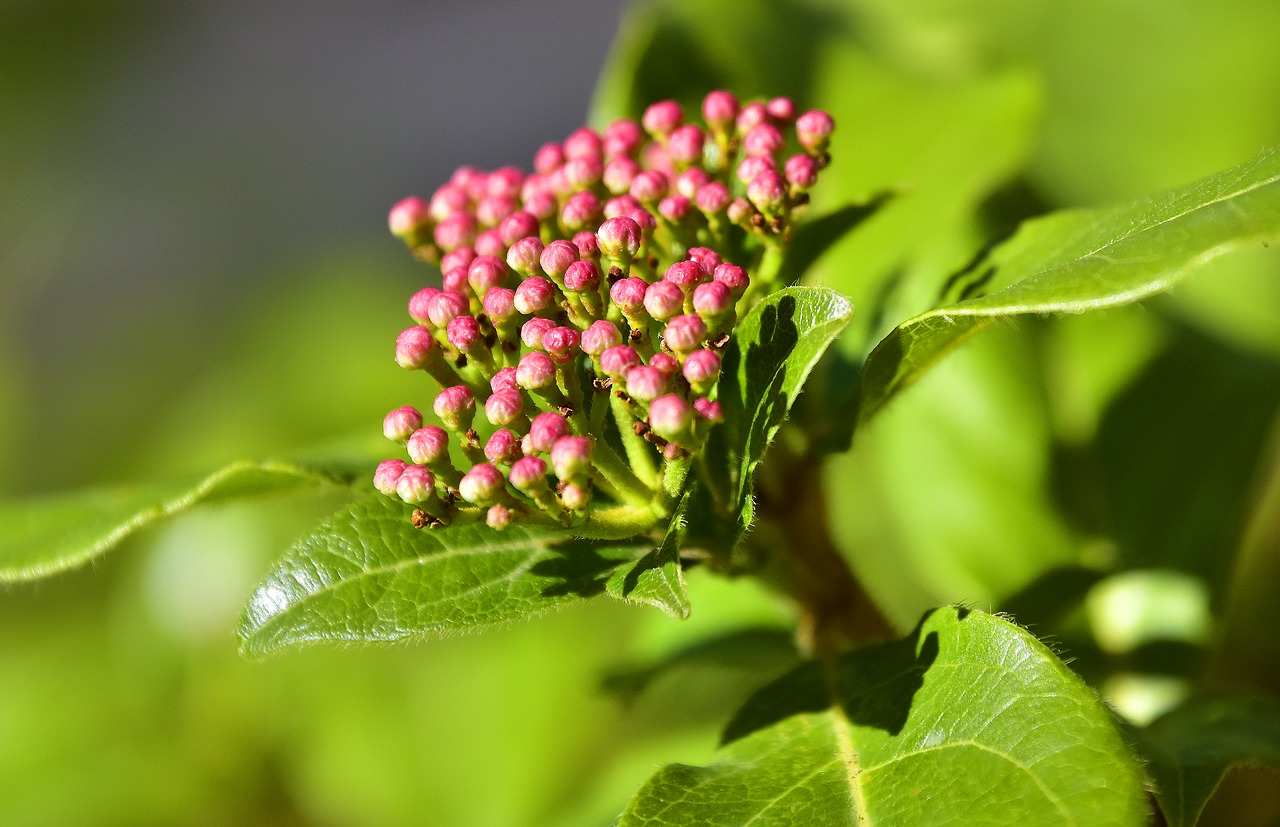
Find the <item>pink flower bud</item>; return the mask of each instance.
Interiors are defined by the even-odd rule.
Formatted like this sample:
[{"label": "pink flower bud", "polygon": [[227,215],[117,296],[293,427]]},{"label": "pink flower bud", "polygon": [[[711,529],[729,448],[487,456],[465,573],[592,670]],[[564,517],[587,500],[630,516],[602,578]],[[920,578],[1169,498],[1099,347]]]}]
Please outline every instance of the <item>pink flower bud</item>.
[{"label": "pink flower bud", "polygon": [[668,354],[661,352],[656,352],[649,360],[649,366],[657,370],[669,381],[679,374],[681,369],[680,364],[676,359]]},{"label": "pink flower bud", "polygon": [[503,287],[492,287],[485,293],[482,304],[485,315],[495,324],[499,325],[514,318],[516,313],[516,309],[514,301],[516,291]]},{"label": "pink flower bud", "polygon": [[595,262],[599,262],[600,250],[595,233],[590,231],[583,231],[575,234],[572,239],[573,244],[578,248],[581,259]]},{"label": "pink flower bud", "polygon": [[705,137],[702,128],[695,124],[686,124],[675,129],[669,136],[667,147],[668,155],[677,167],[682,167],[701,162]]},{"label": "pink flower bud", "polygon": [[663,340],[667,347],[676,352],[682,354],[689,353],[701,347],[707,335],[707,326],[701,317],[695,314],[687,314],[674,317],[668,323],[663,335]]},{"label": "pink flower bud", "polygon": [[442,221],[455,214],[465,212],[470,209],[470,200],[466,192],[463,188],[453,184],[444,184],[433,193],[428,208],[430,216],[437,221]]},{"label": "pink flower bud", "polygon": [[734,310],[735,302],[732,292],[729,287],[722,282],[714,280],[697,286],[693,294],[693,305],[694,311],[705,319],[712,320],[718,320]]},{"label": "pink flower bud", "polygon": [[536,314],[554,307],[556,299],[556,290],[552,282],[540,276],[533,276],[526,279],[519,284],[514,293],[514,306],[520,312],[526,314]]},{"label": "pink flower bud", "polygon": [[707,172],[700,167],[695,166],[684,170],[677,178],[675,184],[675,191],[692,201],[696,196],[697,190],[709,183],[711,179]]},{"label": "pink flower bud", "polygon": [[608,376],[616,380],[621,380],[630,369],[642,365],[642,360],[635,349],[626,345],[619,345],[606,349],[601,355],[600,360],[601,370]]},{"label": "pink flower bud", "polygon": [[582,157],[600,158],[603,146],[601,137],[588,127],[579,128],[564,141],[563,146],[566,161]]},{"label": "pink flower bud", "polygon": [[580,253],[577,247],[570,241],[559,239],[548,244],[540,256],[540,264],[544,272],[555,281],[562,280],[564,273],[573,262],[580,260]]},{"label": "pink flower bud", "polygon": [[560,498],[565,508],[571,511],[580,512],[586,510],[590,503],[591,495],[589,486],[583,486],[571,483],[563,486],[560,492]]},{"label": "pink flower bud", "polygon": [[451,177],[450,182],[462,188],[471,200],[478,200],[484,195],[487,179],[487,174],[474,166],[465,166],[457,168]]},{"label": "pink flower bud", "polygon": [[476,296],[483,298],[489,288],[502,285],[507,277],[508,270],[504,262],[494,256],[482,255],[472,261],[468,269],[468,282]]},{"label": "pink flower bud", "polygon": [[786,180],[794,186],[800,189],[808,189],[816,183],[819,171],[818,163],[812,156],[799,154],[788,158],[784,167]]},{"label": "pink flower bud", "polygon": [[379,463],[375,471],[373,480],[375,489],[386,496],[393,496],[396,492],[396,483],[408,465],[404,461],[397,459],[388,459]]},{"label": "pink flower bud", "polygon": [[633,180],[630,190],[630,194],[643,204],[648,205],[655,204],[668,194],[670,190],[670,183],[667,177],[662,172],[650,169],[640,172]]},{"label": "pink flower bud", "polygon": [[743,141],[743,151],[748,156],[773,156],[782,150],[785,145],[785,138],[777,127],[767,122],[756,125],[746,135]]},{"label": "pink flower bud", "polygon": [[702,105],[703,118],[714,131],[721,132],[734,122],[739,112],[739,101],[730,91],[716,90],[707,94]]},{"label": "pink flower bud", "polygon": [[769,116],[774,120],[781,123],[788,123],[795,119],[795,106],[791,99],[786,97],[777,97],[770,100],[766,105],[766,110]]},{"label": "pink flower bud", "polygon": [[731,223],[742,225],[754,214],[754,210],[748,200],[740,197],[731,201],[726,210],[727,217]]},{"label": "pink flower bud", "polygon": [[710,350],[696,350],[686,356],[683,367],[683,375],[697,393],[704,393],[711,388],[717,380],[721,371],[722,361],[716,353]]},{"label": "pink flower bud", "polygon": [[561,145],[557,143],[548,143],[541,146],[535,155],[534,162],[535,171],[540,175],[548,175],[563,164],[565,158]]},{"label": "pink flower bud", "polygon": [[410,457],[417,464],[430,466],[448,458],[448,436],[446,431],[438,426],[427,425],[413,432],[407,443],[407,450]]},{"label": "pink flower bud", "polygon": [[423,288],[415,293],[410,298],[408,304],[409,315],[417,322],[424,325],[430,323],[429,304],[432,298],[441,292],[438,288],[428,286]]},{"label": "pink flower bud", "polygon": [[510,430],[503,428],[496,431],[487,441],[484,447],[484,454],[491,463],[497,465],[508,465],[522,456],[520,445],[520,439]]},{"label": "pink flower bud", "polygon": [[475,214],[476,219],[482,227],[495,227],[504,219],[518,210],[519,206],[515,198],[509,195],[485,197],[476,205]]},{"label": "pink flower bud", "polygon": [[429,361],[437,345],[430,331],[424,326],[413,326],[402,331],[397,337],[395,354],[396,362],[402,367],[408,370],[415,370],[422,369]]},{"label": "pink flower bud", "polygon": [[564,173],[566,180],[573,189],[585,189],[590,187],[601,180],[603,173],[603,165],[598,158],[591,156],[584,156],[571,159],[564,165]]},{"label": "pink flower bud", "polygon": [[524,449],[527,454],[547,453],[551,450],[555,442],[569,433],[569,428],[566,418],[557,413],[548,412],[539,414],[533,418],[525,444]]},{"label": "pink flower bud", "polygon": [[641,228],[643,236],[647,239],[651,237],[653,232],[657,226],[657,222],[654,216],[645,208],[629,210],[625,215],[635,221]]},{"label": "pink flower bud", "polygon": [[521,394],[514,390],[501,390],[491,394],[484,404],[486,418],[493,424],[500,427],[510,426],[519,422],[524,409],[524,403]]},{"label": "pink flower bud", "polygon": [[469,303],[466,297],[459,292],[451,291],[443,291],[432,298],[428,306],[428,315],[432,324],[441,329],[445,328],[452,319],[467,313],[469,309]]},{"label": "pink flower bud", "polygon": [[403,406],[389,412],[384,418],[383,429],[384,436],[388,439],[396,442],[405,443],[413,432],[422,426],[423,422],[422,415],[417,409],[411,406]]},{"label": "pink flower bud", "polygon": [[686,260],[673,263],[665,272],[663,280],[678,287],[684,293],[691,292],[695,286],[705,280],[708,276],[701,263],[695,260]]},{"label": "pink flower bud", "polygon": [[735,122],[737,132],[741,135],[746,135],[755,126],[768,120],[768,114],[765,105],[759,102],[752,102],[741,108]]},{"label": "pink flower bud", "polygon": [[745,158],[738,166],[735,174],[743,184],[749,184],[755,177],[764,172],[771,171],[776,172],[776,163],[771,156],[751,156]]},{"label": "pink flower bud", "polygon": [[532,493],[546,486],[547,463],[540,458],[531,456],[525,456],[514,461],[509,472],[509,480],[516,489],[525,493]]},{"label": "pink flower bud", "polygon": [[[657,320],[664,321],[678,315],[682,310],[684,297],[681,287],[671,281],[661,280],[649,285],[646,290],[644,301],[644,307],[651,316]],[[695,270],[700,270],[696,263],[690,262]]]},{"label": "pink flower bud", "polygon": [[719,253],[709,248],[703,247],[694,247],[689,249],[687,254],[688,258],[697,262],[701,266],[704,276],[704,280],[711,279],[716,267],[718,267],[723,261]]},{"label": "pink flower bud", "polygon": [[655,399],[650,403],[648,420],[651,428],[657,434],[667,440],[678,441],[689,434],[693,422],[694,412],[690,405],[681,397],[675,394],[666,394]]},{"label": "pink flower bud", "polygon": [[749,284],[749,277],[743,268],[728,262],[726,262],[716,267],[713,276],[714,280],[729,288],[735,299],[739,297]]},{"label": "pink flower bud", "polygon": [[525,322],[521,330],[521,339],[526,348],[533,350],[544,350],[543,338],[546,331],[556,326],[553,320],[542,317],[535,317]]},{"label": "pink flower bud", "polygon": [[717,401],[712,401],[704,397],[700,397],[694,400],[693,406],[696,412],[705,420],[713,424],[717,424],[724,421],[723,406]]},{"label": "pink flower bud", "polygon": [[497,227],[503,244],[509,247],[524,237],[536,236],[539,230],[539,222],[536,216],[526,210],[518,210],[505,217]]},{"label": "pink flower bud", "polygon": [[803,148],[812,153],[820,153],[825,151],[834,128],[834,121],[827,112],[819,110],[812,110],[801,115],[797,118],[795,126],[798,141]]},{"label": "pink flower bud", "polygon": [[418,196],[412,196],[401,200],[392,207],[389,213],[388,220],[389,229],[396,237],[411,241],[423,231],[430,227],[431,219],[428,203]]},{"label": "pink flower bud", "polygon": [[557,363],[564,364],[578,354],[580,337],[578,331],[572,328],[560,326],[548,329],[543,335],[542,344],[548,355]]},{"label": "pink flower bud", "polygon": [[531,351],[523,354],[516,370],[516,381],[519,386],[531,391],[541,390],[555,386],[556,380],[556,368],[554,362],[546,353],[538,351]]},{"label": "pink flower bud", "polygon": [[515,197],[519,195],[526,175],[520,168],[513,166],[506,166],[493,171],[489,175],[486,182],[485,194],[489,196],[508,196]]},{"label": "pink flower bud", "polygon": [[472,244],[475,239],[477,230],[476,219],[469,213],[457,212],[442,220],[435,228],[434,237],[437,244],[443,251],[448,252],[463,246]]},{"label": "pink flower bud", "polygon": [[627,315],[633,315],[644,309],[644,298],[649,284],[639,277],[628,277],[615,282],[610,290],[610,296],[613,302]]},{"label": "pink flower bud", "polygon": [[564,275],[565,290],[576,292],[593,291],[598,289],[601,281],[601,273],[596,264],[590,261],[577,261],[570,265]]},{"label": "pink flower bud", "polygon": [[606,202],[604,209],[604,214],[607,220],[618,217],[627,217],[630,212],[637,209],[645,209],[639,201],[629,194],[624,194],[613,197]]},{"label": "pink flower bud", "polygon": [[639,225],[630,217],[620,216],[605,221],[600,227],[597,233],[598,244],[602,253],[611,259],[628,262],[637,254],[642,243],[642,231]]},{"label": "pink flower bud", "polygon": [[505,488],[505,478],[495,466],[487,463],[479,463],[472,467],[462,478],[458,487],[459,493],[464,500],[477,505],[486,506],[494,504],[501,498]]},{"label": "pink flower bud", "polygon": [[474,244],[475,250],[479,255],[494,257],[500,260],[505,257],[507,249],[497,228],[491,228],[477,234]]},{"label": "pink flower bud", "polygon": [[679,224],[687,217],[691,206],[690,200],[682,195],[677,194],[667,196],[660,201],[657,208],[660,215],[670,223]]},{"label": "pink flower bud", "polygon": [[539,260],[544,248],[540,239],[535,235],[529,235],[514,242],[506,253],[506,262],[509,267],[523,277],[527,278],[538,272]]},{"label": "pink flower bud", "polygon": [[551,450],[551,463],[557,477],[563,481],[584,477],[588,474],[591,468],[593,445],[590,438],[578,436],[564,436],[556,440]]},{"label": "pink flower bud", "polygon": [[495,372],[490,381],[490,387],[492,392],[496,392],[504,390],[517,390],[519,387],[517,375],[517,369],[513,367],[505,367]]},{"label": "pink flower bud", "polygon": [[610,124],[605,130],[603,136],[603,153],[606,159],[612,159],[627,156],[634,156],[644,141],[644,135],[640,126],[633,121],[626,119],[620,119]]},{"label": "pink flower bud", "polygon": [[486,513],[486,525],[495,530],[501,531],[507,528],[515,518],[515,512],[501,504],[496,504],[489,507]]},{"label": "pink flower bud", "polygon": [[406,503],[414,504],[427,502],[434,497],[435,476],[427,468],[417,465],[412,465],[406,467],[397,480],[395,487],[395,494]]},{"label": "pink flower bud", "polygon": [[634,399],[641,402],[648,402],[663,394],[667,390],[668,381],[666,376],[659,370],[653,366],[640,365],[627,370],[625,376],[627,393]]},{"label": "pink flower bud", "polygon": [[581,190],[570,195],[561,210],[561,223],[570,231],[580,231],[590,226],[595,226],[600,220],[602,207],[601,203],[596,195],[588,190]]},{"label": "pink flower bud", "polygon": [[[614,195],[618,195],[628,192],[634,178],[642,169],[634,159],[626,156],[612,158],[604,167],[601,178],[607,190]],[[608,210],[606,205],[606,215]]]},{"label": "pink flower bud", "polygon": [[469,315],[460,315],[451,320],[447,325],[446,333],[449,343],[463,353],[471,353],[476,347],[483,347],[483,335],[477,319]]},{"label": "pink flower bud", "polygon": [[667,100],[650,105],[646,110],[642,118],[642,123],[645,130],[656,136],[668,136],[683,122],[683,108],[673,100]]},{"label": "pink flower bud", "polygon": [[443,273],[443,282],[444,292],[461,294],[465,296],[468,292],[470,288],[467,278],[467,268],[463,267],[458,267]]},{"label": "pink flower bud", "polygon": [[769,171],[760,172],[747,186],[747,197],[755,207],[766,213],[774,213],[784,205],[786,197],[786,181],[777,172]]},{"label": "pink flower bud", "polygon": [[440,263],[440,268],[442,273],[446,273],[457,268],[463,268],[464,273],[466,269],[475,258],[475,252],[471,247],[463,246],[453,250],[443,256]]},{"label": "pink flower bud", "polygon": [[597,320],[581,333],[581,347],[583,351],[592,356],[598,357],[606,350],[621,344],[622,338],[617,326],[606,320]]},{"label": "pink flower bud", "polygon": [[457,385],[442,390],[436,397],[433,404],[433,410],[438,418],[454,431],[464,431],[469,428],[474,415],[476,402],[471,392],[465,385]]},{"label": "pink flower bud", "polygon": [[550,191],[532,193],[524,199],[524,209],[540,220],[546,220],[556,214],[558,204],[555,194]]},{"label": "pink flower bud", "polygon": [[695,206],[702,212],[708,216],[718,214],[724,211],[732,200],[731,194],[726,186],[721,182],[713,181],[699,188],[695,197]]}]

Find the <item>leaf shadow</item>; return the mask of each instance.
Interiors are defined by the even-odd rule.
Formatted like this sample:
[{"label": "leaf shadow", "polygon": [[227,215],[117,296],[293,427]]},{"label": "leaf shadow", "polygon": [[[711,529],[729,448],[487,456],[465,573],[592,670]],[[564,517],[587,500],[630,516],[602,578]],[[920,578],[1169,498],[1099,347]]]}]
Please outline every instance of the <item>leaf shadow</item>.
[{"label": "leaf shadow", "polygon": [[865,201],[846,205],[812,220],[805,221],[797,227],[778,275],[778,282],[785,286],[796,282],[836,243],[875,215],[897,195],[893,190],[882,190],[873,194]]},{"label": "leaf shadow", "polygon": [[613,572],[630,561],[604,555],[598,542],[584,539],[574,539],[556,545],[548,550],[552,556],[537,562],[530,570],[531,574],[556,581],[546,585],[540,593],[545,597],[559,597],[574,595],[584,598],[593,597],[604,593],[608,581]]},{"label": "leaf shadow", "polygon": [[910,714],[916,694],[923,685],[925,675],[939,656],[940,644],[937,631],[921,636],[923,619],[913,632],[899,640],[864,647],[846,654],[834,663],[809,661],[753,695],[726,727],[721,738],[722,746],[799,714],[828,712],[837,703],[852,725],[880,729],[894,737],[901,732]]}]

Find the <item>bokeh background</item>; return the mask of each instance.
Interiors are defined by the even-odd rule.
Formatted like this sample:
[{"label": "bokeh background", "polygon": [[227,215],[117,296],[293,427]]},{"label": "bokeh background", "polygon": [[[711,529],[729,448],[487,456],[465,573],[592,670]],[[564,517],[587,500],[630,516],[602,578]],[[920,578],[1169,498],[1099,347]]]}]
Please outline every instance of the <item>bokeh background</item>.
[{"label": "bokeh background", "polygon": [[[888,189],[901,195],[820,262],[812,278],[842,288],[863,308],[843,350],[857,358],[886,326],[935,299],[938,285],[980,245],[1040,211],[1105,204],[1191,181],[1280,143],[1280,6],[1269,0],[978,0],[453,2],[353,4],[0,1],[0,485],[12,498],[205,471],[241,457],[309,456],[376,445],[381,414],[419,390],[389,359],[407,295],[435,276],[385,233],[385,209],[403,194],[426,194],[460,164],[527,166],[538,145],[564,137],[594,110],[599,121],[649,100],[731,84],[745,95],[785,93],[838,113],[837,163],[813,210]],[[144,532],[86,570],[0,592],[0,824],[605,825],[657,764],[705,759],[736,698],[788,664],[786,609],[753,585],[692,578],[695,617],[682,626],[648,611],[600,603],[485,635],[392,649],[319,649],[256,665],[239,659],[232,631],[241,605],[271,559],[339,500],[301,496],[205,509]],[[1280,272],[1275,251],[1255,249],[1218,261],[1169,296],[1132,309],[1003,327],[951,358],[823,470],[835,501],[833,531],[868,586],[899,626],[943,601],[1006,609],[1058,640],[1077,668],[1137,717],[1154,714],[1196,686],[1278,690],[1280,647],[1264,630],[1280,575],[1280,484],[1276,416],[1280,393]],[[1212,816],[1237,825],[1276,815],[1274,775],[1238,773]],[[642,671],[685,646],[730,630],[750,630],[734,658]]]}]

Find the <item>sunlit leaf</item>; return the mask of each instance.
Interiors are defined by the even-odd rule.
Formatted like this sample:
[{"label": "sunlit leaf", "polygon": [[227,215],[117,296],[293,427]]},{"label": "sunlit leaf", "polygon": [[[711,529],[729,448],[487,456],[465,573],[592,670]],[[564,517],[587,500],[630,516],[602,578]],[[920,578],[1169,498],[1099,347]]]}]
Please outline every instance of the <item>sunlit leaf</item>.
[{"label": "sunlit leaf", "polygon": [[443,635],[505,623],[543,613],[561,605],[604,593],[609,579],[619,567],[632,562],[654,546],[642,542],[605,542],[577,539],[567,532],[516,525],[500,531],[479,523],[432,530],[412,527],[409,507],[384,496],[371,495],[349,505],[298,542],[279,560],[252,596],[239,629],[243,652],[259,657],[285,647],[324,641],[387,641]]},{"label": "sunlit leaf", "polygon": [[654,606],[673,618],[684,619],[690,615],[690,603],[679,558],[679,547],[682,534],[687,496],[678,508],[660,545],[631,564],[620,567],[607,579],[606,590],[609,595],[618,599]]},{"label": "sunlit leaf", "polygon": [[1237,766],[1262,764],[1280,768],[1280,706],[1274,698],[1239,696],[1194,700],[1161,717],[1139,733],[1139,748],[1148,762],[1147,771],[1155,783],[1156,797],[1170,827],[1188,827],[1195,824],[1209,799],[1229,769]]},{"label": "sunlit leaf", "polygon": [[621,819],[621,825],[753,824],[758,825],[965,825],[1146,824],[1142,774],[1104,705],[1058,658],[1025,630],[991,615],[948,609],[932,612],[908,638],[848,653],[835,664],[808,662],[757,693],[727,727],[718,761],[706,767],[671,765],[660,770],[634,797]]},{"label": "sunlit leaf", "polygon": [[996,250],[980,269],[989,289],[1005,287],[989,294],[927,312],[898,325],[873,351],[863,371],[859,420],[867,420],[952,348],[1001,318],[1027,314],[1080,312],[1129,303],[1167,289],[1201,264],[1240,246],[1280,239],[1280,150],[1273,149],[1242,165],[1165,194],[1106,209],[1060,213],[1026,223],[1016,236]]},{"label": "sunlit leaf", "polygon": [[30,580],[46,577],[83,564],[108,551],[139,529],[203,503],[272,493],[305,486],[347,486],[355,476],[352,470],[272,461],[238,461],[202,478],[177,482],[74,492],[0,503],[0,582]]}]

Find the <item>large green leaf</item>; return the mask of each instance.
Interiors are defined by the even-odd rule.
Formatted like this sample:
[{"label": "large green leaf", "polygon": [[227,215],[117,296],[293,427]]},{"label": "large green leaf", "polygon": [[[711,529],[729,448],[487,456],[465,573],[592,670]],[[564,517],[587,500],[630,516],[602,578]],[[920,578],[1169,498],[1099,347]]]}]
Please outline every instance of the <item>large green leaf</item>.
[{"label": "large green leaf", "polygon": [[569,532],[514,525],[500,532],[482,524],[459,525],[436,530],[414,529],[408,507],[382,495],[370,495],[347,506],[294,545],[278,562],[251,598],[239,629],[242,650],[250,656],[262,656],[285,647],[322,641],[386,641],[442,635],[496,625],[543,613],[561,605],[604,593],[609,576],[653,547],[642,541],[605,543],[574,538]]},{"label": "large green leaf", "polygon": [[636,795],[619,822],[623,825],[753,824],[758,825],[965,825],[1144,824],[1147,816],[1142,774],[1104,705],[1056,656],[1026,631],[995,616],[947,608],[930,613],[908,638],[852,652],[833,664],[808,662],[757,693],[728,726],[718,762],[706,767],[671,765],[660,770]]},{"label": "large green leaf", "polygon": [[1157,799],[1170,827],[1188,827],[1195,824],[1209,799],[1229,769],[1240,765],[1264,764],[1280,768],[1280,705],[1273,698],[1240,696],[1203,699],[1193,701],[1163,716],[1138,734],[1139,747],[1148,761],[1147,772],[1155,783]]},{"label": "large green leaf", "polygon": [[280,491],[301,486],[350,484],[354,470],[272,461],[237,461],[207,476],[176,482],[74,492],[0,503],[0,582],[31,580],[49,576],[85,563],[110,550],[134,532],[161,519],[187,511],[198,504]]},{"label": "large green leaf", "polygon": [[753,470],[790,409],[809,374],[827,348],[852,319],[853,308],[849,301],[832,289],[792,286],[759,301],[735,328],[733,346],[727,351],[718,397],[724,408],[735,514],[743,508],[750,491]]},{"label": "large green leaf", "polygon": [[690,613],[690,604],[679,556],[679,549],[684,527],[684,514],[689,499],[686,494],[673,517],[661,544],[630,565],[625,565],[615,570],[606,583],[606,592],[615,598],[654,606],[673,618],[686,620]]},{"label": "large green leaf", "polygon": [[1248,162],[1175,191],[1107,209],[1066,212],[1027,222],[1010,241],[996,249],[988,260],[975,269],[992,293],[926,312],[899,325],[874,349],[863,371],[859,419],[864,422],[950,350],[999,319],[1021,315],[1087,311],[1132,302],[1166,289],[1204,262],[1244,245],[1280,239],[1280,150],[1272,149]]}]

